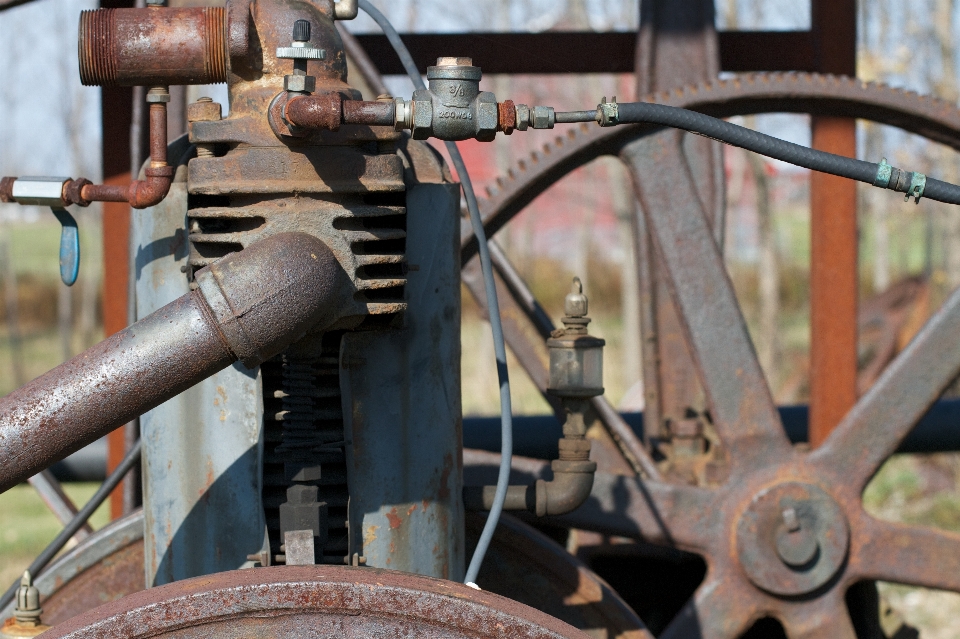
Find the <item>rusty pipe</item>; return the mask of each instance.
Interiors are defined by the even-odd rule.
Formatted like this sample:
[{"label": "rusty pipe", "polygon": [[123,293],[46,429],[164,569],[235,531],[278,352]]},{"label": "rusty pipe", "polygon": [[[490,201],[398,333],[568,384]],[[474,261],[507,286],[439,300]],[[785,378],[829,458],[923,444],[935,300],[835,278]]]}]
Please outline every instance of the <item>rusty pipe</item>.
[{"label": "rusty pipe", "polygon": [[84,206],[94,201],[127,202],[134,208],[140,209],[154,206],[163,200],[169,190],[174,173],[173,168],[167,165],[167,112],[165,99],[169,100],[169,93],[166,86],[152,87],[147,94],[147,99],[150,103],[149,114],[149,134],[150,166],[144,169],[145,179],[132,181],[128,186],[84,184],[79,190],[80,197],[74,202]]},{"label": "rusty pipe", "polygon": [[274,235],[197,272],[199,288],[98,344],[0,400],[0,493],[6,490],[238,360],[251,368],[280,352],[309,332],[330,325],[351,296],[351,284],[334,255],[321,240],[301,232]]},{"label": "rusty pipe", "polygon": [[[595,462],[589,461],[590,441],[585,438],[586,428],[584,417],[586,402],[582,400],[572,400],[564,398],[563,403],[567,418],[564,424],[564,437],[559,440],[559,458],[551,463],[554,477],[549,482],[541,479],[530,485],[512,485],[508,487],[504,510],[512,511],[527,510],[541,517],[549,515],[561,515],[574,511],[590,497],[597,466]],[[495,485],[463,487],[464,505],[467,510],[486,511],[492,508],[496,489]]]},{"label": "rusty pipe", "polygon": [[[174,171],[167,163],[167,113],[165,100],[170,99],[167,87],[159,86],[151,89],[146,96],[150,103],[149,126],[150,166],[144,169],[145,179],[132,181],[129,185],[118,185],[94,184],[86,178],[67,180],[63,183],[58,206],[66,206],[74,204],[81,206],[88,206],[93,202],[125,202],[138,209],[154,206],[165,198],[172,182]],[[13,186],[18,178],[12,177],[0,178],[0,202],[13,202],[17,201],[13,196]]]},{"label": "rusty pipe", "polygon": [[140,86],[224,83],[228,76],[230,52],[246,51],[245,42],[239,41],[248,36],[245,29],[250,10],[229,11],[222,7],[147,7],[136,8],[97,9],[82,12],[79,27],[79,61],[81,80],[84,85],[115,86]]},{"label": "rusty pipe", "polygon": [[289,125],[310,129],[338,130],[341,124],[377,126],[395,126],[396,103],[392,100],[363,101],[359,100],[343,100],[340,94],[330,93],[298,96],[290,98],[283,108],[283,116]]}]

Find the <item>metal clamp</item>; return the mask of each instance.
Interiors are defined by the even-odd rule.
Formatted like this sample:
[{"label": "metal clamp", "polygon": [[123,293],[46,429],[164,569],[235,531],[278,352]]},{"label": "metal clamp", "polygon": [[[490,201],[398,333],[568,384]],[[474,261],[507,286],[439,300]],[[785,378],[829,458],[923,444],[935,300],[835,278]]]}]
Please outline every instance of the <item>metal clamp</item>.
[{"label": "metal clamp", "polygon": [[924,174],[917,172],[913,172],[911,175],[911,182],[904,201],[908,201],[911,197],[915,197],[915,203],[918,204],[924,192],[926,181],[926,177]]},{"label": "metal clamp", "polygon": [[882,188],[886,188],[889,184],[891,178],[893,166],[888,163],[886,158],[884,156],[878,165],[877,174],[873,183],[874,186]]},{"label": "metal clamp", "polygon": [[597,107],[597,121],[601,127],[609,127],[619,124],[619,108],[616,100],[616,96],[613,97],[611,102],[607,102],[605,95],[601,102]]}]

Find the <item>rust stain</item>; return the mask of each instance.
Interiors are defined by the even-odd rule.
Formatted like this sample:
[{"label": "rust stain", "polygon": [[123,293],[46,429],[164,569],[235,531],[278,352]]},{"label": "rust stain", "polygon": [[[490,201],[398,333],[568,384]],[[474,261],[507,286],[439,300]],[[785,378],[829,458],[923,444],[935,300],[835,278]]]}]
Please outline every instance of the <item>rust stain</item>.
[{"label": "rust stain", "polygon": [[386,513],[386,516],[390,523],[390,528],[395,529],[399,528],[402,524],[402,518],[397,514],[397,510],[394,506],[390,512]]}]

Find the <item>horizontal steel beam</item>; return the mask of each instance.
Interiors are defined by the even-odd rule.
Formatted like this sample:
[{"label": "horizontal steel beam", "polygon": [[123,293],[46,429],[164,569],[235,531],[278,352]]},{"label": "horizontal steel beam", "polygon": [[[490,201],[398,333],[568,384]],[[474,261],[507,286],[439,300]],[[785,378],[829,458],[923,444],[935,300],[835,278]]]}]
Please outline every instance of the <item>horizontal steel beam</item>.
[{"label": "horizontal steel beam", "polygon": [[[487,74],[543,74],[634,73],[636,32],[560,32],[534,33],[427,33],[401,34],[419,69],[435,64],[438,56],[467,55]],[[814,36],[810,31],[759,31],[755,32],[719,32],[721,70],[738,72],[757,71],[816,71]],[[382,34],[363,34],[355,36],[385,76],[405,74],[398,57]]]}]

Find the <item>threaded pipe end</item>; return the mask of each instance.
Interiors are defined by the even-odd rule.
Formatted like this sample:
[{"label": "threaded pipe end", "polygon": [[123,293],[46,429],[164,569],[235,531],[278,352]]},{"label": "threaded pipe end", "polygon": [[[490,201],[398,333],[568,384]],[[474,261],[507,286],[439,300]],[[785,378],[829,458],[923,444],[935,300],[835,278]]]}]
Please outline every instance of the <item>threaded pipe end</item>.
[{"label": "threaded pipe end", "polygon": [[115,9],[97,9],[83,11],[80,18],[78,46],[80,73],[82,84],[86,86],[117,86],[117,56],[115,38],[116,28]]}]

